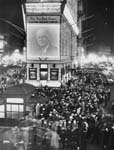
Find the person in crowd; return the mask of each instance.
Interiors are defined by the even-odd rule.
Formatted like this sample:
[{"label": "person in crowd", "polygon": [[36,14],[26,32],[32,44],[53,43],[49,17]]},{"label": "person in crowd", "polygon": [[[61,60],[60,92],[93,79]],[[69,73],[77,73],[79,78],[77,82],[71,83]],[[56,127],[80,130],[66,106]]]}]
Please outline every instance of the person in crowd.
[{"label": "person in crowd", "polygon": [[37,145],[37,129],[36,125],[33,125],[32,132],[32,143],[33,145]]},{"label": "person in crowd", "polygon": [[55,128],[52,128],[52,129],[46,132],[45,135],[49,137],[50,135],[50,148],[51,150],[55,150],[59,149],[59,142],[60,138],[56,131],[55,132]]},{"label": "person in crowd", "polygon": [[28,150],[29,142],[29,135],[30,127],[22,127],[23,133],[24,145],[24,149],[27,150]]},{"label": "person in crowd", "polygon": [[36,114],[36,118],[38,118],[40,113],[40,103],[37,103],[36,106],[35,110]]}]

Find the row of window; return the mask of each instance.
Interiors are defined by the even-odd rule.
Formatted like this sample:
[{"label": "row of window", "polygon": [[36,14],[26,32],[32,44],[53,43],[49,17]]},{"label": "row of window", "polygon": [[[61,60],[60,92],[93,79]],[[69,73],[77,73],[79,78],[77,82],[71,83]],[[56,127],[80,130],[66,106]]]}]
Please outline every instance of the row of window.
[{"label": "row of window", "polygon": [[[37,68],[29,68],[29,80],[37,80]],[[40,68],[40,80],[48,80],[48,69],[46,68]],[[58,68],[51,68],[50,71],[50,80],[58,80]]]}]

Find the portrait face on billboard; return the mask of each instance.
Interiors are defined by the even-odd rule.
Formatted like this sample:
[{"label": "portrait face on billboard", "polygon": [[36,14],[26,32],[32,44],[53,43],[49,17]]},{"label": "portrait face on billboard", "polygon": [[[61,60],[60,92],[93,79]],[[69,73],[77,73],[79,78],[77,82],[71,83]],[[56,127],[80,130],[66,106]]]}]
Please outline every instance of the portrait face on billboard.
[{"label": "portrait face on billboard", "polygon": [[36,60],[45,58],[49,59],[53,59],[55,60],[59,59],[59,41],[60,25],[58,24],[36,24],[34,23],[30,24],[31,23],[27,24],[27,59],[29,59]]}]

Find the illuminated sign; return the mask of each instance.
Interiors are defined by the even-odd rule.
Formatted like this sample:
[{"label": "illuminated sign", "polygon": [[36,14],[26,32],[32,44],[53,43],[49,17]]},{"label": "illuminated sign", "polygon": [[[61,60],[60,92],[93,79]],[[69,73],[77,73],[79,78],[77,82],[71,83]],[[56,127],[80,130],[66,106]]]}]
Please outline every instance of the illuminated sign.
[{"label": "illuminated sign", "polygon": [[28,14],[31,13],[29,14],[40,13],[47,13],[45,14],[50,13],[60,13],[61,11],[61,3],[57,3],[53,2],[55,3],[26,3],[25,5],[26,9],[26,13]]},{"label": "illuminated sign", "polygon": [[7,103],[18,103],[19,104],[24,103],[24,102],[23,98],[7,98]]},{"label": "illuminated sign", "polygon": [[27,59],[30,60],[44,60],[42,59],[51,60],[59,60],[60,58],[59,42],[60,34],[60,24],[44,23],[27,23]]},{"label": "illuminated sign", "polygon": [[41,2],[41,0],[26,0],[26,2],[31,3],[35,3],[33,2],[37,3],[35,2]]},{"label": "illuminated sign", "polygon": [[40,68],[42,69],[47,68],[48,68],[47,64],[41,64]]},{"label": "illuminated sign", "polygon": [[27,16],[27,22],[30,23],[60,23],[60,16]]},{"label": "illuminated sign", "polygon": [[[77,22],[77,9],[79,9],[79,7],[77,5],[78,1],[76,0],[67,0],[67,4],[68,8],[69,8],[74,20]],[[79,2],[80,2],[80,1],[79,0]]]},{"label": "illuminated sign", "polygon": [[26,2],[31,3],[44,2],[61,2],[65,0],[26,0]]},{"label": "illuminated sign", "polygon": [[72,16],[68,7],[66,5],[63,13],[66,18],[71,25],[74,31],[77,35],[79,34],[79,30],[77,25]]}]

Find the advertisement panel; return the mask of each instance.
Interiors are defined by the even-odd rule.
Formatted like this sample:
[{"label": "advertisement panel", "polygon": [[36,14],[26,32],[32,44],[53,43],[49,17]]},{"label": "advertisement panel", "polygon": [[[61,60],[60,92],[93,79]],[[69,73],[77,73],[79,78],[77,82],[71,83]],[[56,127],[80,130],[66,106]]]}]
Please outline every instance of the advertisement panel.
[{"label": "advertisement panel", "polygon": [[51,68],[50,71],[50,80],[58,80],[58,69],[56,68]]},{"label": "advertisement panel", "polygon": [[31,20],[29,17],[27,25],[27,59],[34,60],[45,60],[43,59],[52,60],[58,60],[60,57],[59,47],[60,29],[60,25],[59,23],[55,23],[55,21],[53,17],[52,18],[46,17],[38,17],[38,15],[35,19],[34,16]]},{"label": "advertisement panel", "polygon": [[37,68],[29,68],[29,79],[32,80],[36,80],[37,78]]}]

